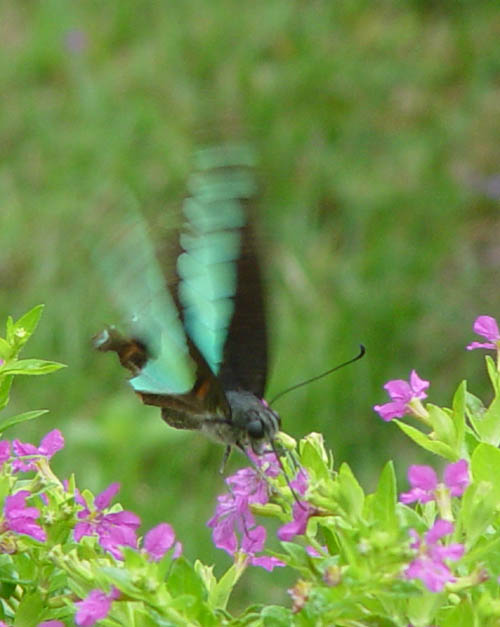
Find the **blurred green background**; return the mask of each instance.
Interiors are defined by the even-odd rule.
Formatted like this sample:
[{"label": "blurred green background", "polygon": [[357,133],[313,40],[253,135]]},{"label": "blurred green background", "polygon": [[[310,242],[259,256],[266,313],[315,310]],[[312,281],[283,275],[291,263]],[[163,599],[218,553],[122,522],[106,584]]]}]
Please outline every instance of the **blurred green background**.
[{"label": "blurred green background", "polygon": [[[188,556],[227,567],[230,558],[213,548],[206,522],[224,485],[218,471],[223,449],[198,434],[167,429],[155,409],[143,407],[131,392],[115,359],[92,351],[90,338],[107,323],[107,295],[81,247],[83,224],[90,222],[97,228],[104,203],[136,202],[153,221],[182,202],[191,155],[205,129],[222,128],[229,114],[256,149],[263,188],[258,212],[268,281],[272,358],[268,397],[353,356],[362,341],[369,352],[361,362],[285,397],[278,405],[286,431],[297,438],[313,430],[323,433],[337,460],[349,462],[368,490],[373,486],[383,462],[393,456],[402,477],[408,464],[424,460],[392,425],[383,424],[371,407],[386,400],[381,385],[390,378],[407,378],[412,367],[431,382],[430,400],[448,405],[458,380],[467,376],[475,393],[487,391],[481,355],[463,350],[472,337],[472,322],[478,314],[497,315],[500,226],[494,176],[498,176],[500,100],[497,6],[489,1],[346,1],[254,0],[251,4],[226,0],[143,1],[4,0],[1,4],[0,108],[0,315],[18,317],[38,302],[47,304],[40,328],[24,354],[64,362],[70,367],[47,378],[17,380],[9,412],[48,407],[52,412],[15,434],[32,442],[57,425],[68,442],[52,463],[62,477],[75,471],[79,485],[98,492],[117,479],[123,485],[119,497],[124,506],[139,513],[147,527],[166,519],[178,530]],[[241,582],[239,602],[283,600],[281,574],[253,570]],[[229,472],[245,463],[235,454]]]}]

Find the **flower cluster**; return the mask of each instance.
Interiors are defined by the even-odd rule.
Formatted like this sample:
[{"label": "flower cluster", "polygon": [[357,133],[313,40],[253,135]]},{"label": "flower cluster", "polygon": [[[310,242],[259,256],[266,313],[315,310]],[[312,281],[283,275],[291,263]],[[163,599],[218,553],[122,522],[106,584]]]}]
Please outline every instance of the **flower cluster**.
[{"label": "flower cluster", "polygon": [[[265,479],[265,475],[272,477],[279,473],[280,469],[274,453],[270,453],[259,457],[253,457],[256,467],[243,468],[225,480],[230,492],[220,495],[217,499],[218,503],[213,517],[207,522],[207,526],[212,527],[212,536],[215,546],[234,556],[238,553],[243,553],[250,564],[263,567],[271,572],[276,566],[284,566],[283,562],[273,557],[256,555],[263,550],[267,535],[265,527],[256,524],[255,518],[251,510],[251,504],[265,504],[269,501],[268,486]],[[241,542],[238,541],[238,535],[241,535]]]},{"label": "flower cluster", "polygon": [[447,582],[457,581],[446,564],[444,560],[457,561],[464,555],[464,544],[454,543],[446,545],[440,543],[443,537],[451,534],[454,530],[454,525],[449,521],[438,519],[422,538],[414,529],[410,529],[410,534],[413,540],[411,548],[417,551],[418,555],[410,564],[405,571],[405,576],[409,579],[420,579],[431,592],[440,592]]},{"label": "flower cluster", "polygon": [[[119,484],[114,483],[93,499],[93,503],[89,505],[77,489],[73,491],[76,520],[73,529],[74,541],[79,543],[85,535],[96,537],[100,546],[117,560],[123,560],[123,547],[129,547],[142,553],[149,562],[158,562],[172,548],[172,559],[179,557],[182,551],[182,545],[176,541],[172,527],[166,523],[161,523],[147,532],[140,547],[137,531],[141,523],[138,515],[128,511],[109,511],[111,501],[119,489]],[[40,543],[46,543],[48,538],[47,526],[50,522],[50,516],[45,517],[45,526],[41,522],[43,509],[48,503],[47,495],[42,490],[38,497],[28,489],[20,489],[5,498],[0,528],[0,552],[15,554],[18,550],[18,538],[27,537]],[[15,439],[12,444],[7,440],[0,441],[0,466],[4,472],[12,472],[13,476],[37,470],[40,480],[54,485],[55,476],[51,472],[48,462],[52,456],[64,447],[64,439],[60,431],[56,429],[46,434],[38,447]],[[107,616],[114,601],[120,597],[120,591],[113,587],[109,593],[99,589],[92,589],[87,597],[75,603],[75,621],[77,625],[88,626]],[[48,627],[63,627],[63,622],[55,620],[39,623]],[[68,481],[60,483],[61,493],[67,493]],[[37,501],[37,507],[31,501]]]}]

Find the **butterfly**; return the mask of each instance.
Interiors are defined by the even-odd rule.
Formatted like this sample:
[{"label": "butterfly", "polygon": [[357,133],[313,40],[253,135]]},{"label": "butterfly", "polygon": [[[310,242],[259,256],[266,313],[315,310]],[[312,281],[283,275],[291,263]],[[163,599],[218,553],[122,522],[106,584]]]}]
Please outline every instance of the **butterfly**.
[{"label": "butterfly", "polygon": [[114,242],[101,246],[97,253],[100,268],[113,292],[117,306],[129,321],[130,333],[126,336],[113,327],[108,327],[93,339],[97,350],[115,352],[121,364],[132,373],[129,383],[145,404],[160,407],[162,418],[173,428],[196,430],[226,445],[225,460],[233,446],[245,452],[249,448],[258,456],[271,444],[280,428],[280,418],[263,399],[267,375],[267,341],[265,307],[261,271],[248,209],[257,191],[253,173],[253,156],[246,147],[234,145],[201,149],[195,156],[196,170],[188,181],[189,194],[182,206],[184,224],[179,228],[174,278],[168,286],[143,220],[135,212],[127,211],[121,216],[123,225]]}]

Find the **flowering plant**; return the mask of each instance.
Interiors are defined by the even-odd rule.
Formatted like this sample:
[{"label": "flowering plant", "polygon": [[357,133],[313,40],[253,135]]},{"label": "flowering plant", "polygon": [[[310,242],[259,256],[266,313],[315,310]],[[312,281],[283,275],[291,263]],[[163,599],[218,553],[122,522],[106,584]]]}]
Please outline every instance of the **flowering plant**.
[{"label": "flowering plant", "polygon": [[[233,563],[218,580],[210,567],[198,561],[191,565],[182,555],[182,547],[169,523],[161,523],[139,537],[140,517],[112,503],[120,485],[113,483],[96,496],[77,487],[73,477],[62,481],[52,472],[49,459],[64,447],[64,438],[57,429],[48,432],[38,446],[18,440],[0,440],[0,626],[116,625],[150,626],[157,625],[347,626],[374,625],[415,627],[500,624],[500,519],[497,512],[500,495],[500,371],[498,363],[500,335],[494,318],[479,316],[473,329],[489,341],[472,343],[467,347],[497,350],[497,363],[487,356],[487,368],[493,389],[493,401],[486,407],[460,383],[450,409],[424,403],[431,385],[413,371],[408,382],[398,379],[385,384],[391,401],[373,408],[385,421],[394,423],[419,446],[446,460],[442,475],[430,466],[410,466],[408,473],[409,490],[398,492],[392,461],[382,469],[375,492],[367,495],[346,463],[336,469],[320,435],[312,433],[298,443],[281,433],[279,458],[272,452],[251,459],[252,465],[225,479],[229,492],[218,497],[214,514],[208,522],[215,546],[229,553]],[[292,569],[298,577],[289,591],[290,606],[253,606],[238,617],[232,616],[225,610],[234,586],[247,567]],[[41,374],[59,369],[59,363],[18,359],[19,351],[36,327],[42,308],[37,307],[16,322],[8,320],[6,339],[0,338],[0,403],[5,407],[15,374]],[[265,550],[269,532],[261,521],[267,517],[277,520],[280,551]],[[31,412],[0,420],[0,431],[41,414]]]}]

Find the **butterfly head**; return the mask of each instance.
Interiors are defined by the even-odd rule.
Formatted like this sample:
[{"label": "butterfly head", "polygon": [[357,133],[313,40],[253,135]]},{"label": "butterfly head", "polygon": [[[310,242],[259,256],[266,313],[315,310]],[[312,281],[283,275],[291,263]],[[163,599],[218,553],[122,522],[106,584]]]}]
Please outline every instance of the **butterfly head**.
[{"label": "butterfly head", "polygon": [[237,444],[243,447],[250,446],[255,454],[263,454],[265,445],[273,441],[280,428],[281,424],[279,415],[269,407],[267,403],[250,392],[242,391],[229,391],[225,393],[231,409],[231,416],[232,422],[239,435]]}]

